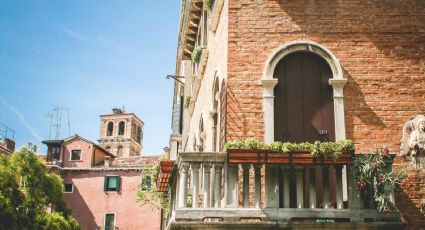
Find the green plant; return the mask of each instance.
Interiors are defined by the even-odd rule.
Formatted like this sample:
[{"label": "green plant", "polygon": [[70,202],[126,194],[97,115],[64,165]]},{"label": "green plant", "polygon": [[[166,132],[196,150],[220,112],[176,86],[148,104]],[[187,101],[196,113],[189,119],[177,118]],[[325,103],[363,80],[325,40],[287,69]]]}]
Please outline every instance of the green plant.
[{"label": "green plant", "polygon": [[311,151],[312,156],[316,158],[319,157],[327,158],[330,157],[335,161],[340,158],[343,153],[354,153],[354,144],[349,140],[345,140],[334,142],[323,142],[317,141],[314,143],[305,142],[301,143],[281,142],[274,142],[270,144],[265,144],[262,142],[252,138],[247,139],[242,141],[230,141],[226,143],[224,147],[227,149],[258,149],[269,150],[275,152],[287,153],[294,151]]},{"label": "green plant", "polygon": [[190,94],[189,96],[185,96],[184,101],[184,105],[183,103],[184,108],[188,108],[190,103],[191,98]]},{"label": "green plant", "polygon": [[199,63],[201,57],[202,51],[205,47],[203,46],[199,46],[197,47],[193,50],[193,51],[191,55],[192,62],[195,63]]},{"label": "green plant", "polygon": [[138,202],[142,205],[141,206],[149,204],[153,209],[159,209],[164,211],[164,216],[167,216],[169,212],[169,194],[165,194],[161,192],[158,192],[156,187],[158,174],[159,174],[159,165],[156,165],[150,168],[144,168],[141,173],[141,178],[142,182],[148,179],[149,175],[152,180],[151,187],[149,188],[143,187],[146,185],[140,184],[139,187],[136,200]]},{"label": "green plant", "polygon": [[212,9],[213,1],[214,0],[204,0],[204,4],[207,10],[211,10]]},{"label": "green plant", "polygon": [[357,189],[366,204],[370,201],[372,201],[374,206],[381,212],[385,212],[396,209],[390,199],[390,195],[394,192],[398,192],[401,185],[407,176],[404,172],[398,171],[388,171],[384,160],[390,157],[387,150],[381,149],[377,149],[375,153],[373,154],[358,155],[353,163],[352,168],[356,176]]}]

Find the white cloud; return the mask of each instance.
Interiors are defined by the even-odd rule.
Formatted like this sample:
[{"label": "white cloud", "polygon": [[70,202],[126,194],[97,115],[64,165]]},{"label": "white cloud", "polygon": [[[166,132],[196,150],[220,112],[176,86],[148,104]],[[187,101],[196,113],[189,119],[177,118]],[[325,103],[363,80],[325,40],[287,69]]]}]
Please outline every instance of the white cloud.
[{"label": "white cloud", "polygon": [[61,27],[61,29],[63,32],[76,39],[84,41],[86,40],[86,37],[83,35],[70,29],[66,27]]},{"label": "white cloud", "polygon": [[103,35],[99,35],[98,34],[97,39],[98,42],[108,46],[111,46],[119,50],[123,51],[127,51],[131,50],[127,47],[115,41],[114,41],[107,37]]},{"label": "white cloud", "polygon": [[18,109],[13,106],[9,104],[1,97],[0,98],[0,104],[2,104],[8,109],[15,114],[16,114],[20,122],[34,137],[35,138],[40,142],[42,141],[42,139],[41,137],[32,126],[33,125],[30,125],[24,116]]}]

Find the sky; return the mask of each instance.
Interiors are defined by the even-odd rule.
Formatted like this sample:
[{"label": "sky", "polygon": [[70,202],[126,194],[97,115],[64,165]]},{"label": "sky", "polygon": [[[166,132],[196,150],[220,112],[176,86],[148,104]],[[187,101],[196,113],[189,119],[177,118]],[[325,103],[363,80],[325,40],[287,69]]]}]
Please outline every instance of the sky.
[{"label": "sky", "polygon": [[167,74],[174,74],[180,7],[180,1],[176,0],[148,1],[144,0],[59,0],[0,0],[0,121],[15,131],[14,137],[18,149],[31,141],[40,147],[39,153],[45,153],[46,148],[40,141],[49,139],[50,119],[47,115],[54,107],[59,106],[69,109],[70,133],[67,124],[68,117],[63,115],[60,139],[76,133],[96,143],[99,136],[100,119],[98,115],[111,113],[113,107],[125,107],[125,112],[133,112],[144,121],[144,134],[142,155],[162,154],[164,147],[169,145],[169,136],[171,132],[171,116],[173,81],[164,79]]}]

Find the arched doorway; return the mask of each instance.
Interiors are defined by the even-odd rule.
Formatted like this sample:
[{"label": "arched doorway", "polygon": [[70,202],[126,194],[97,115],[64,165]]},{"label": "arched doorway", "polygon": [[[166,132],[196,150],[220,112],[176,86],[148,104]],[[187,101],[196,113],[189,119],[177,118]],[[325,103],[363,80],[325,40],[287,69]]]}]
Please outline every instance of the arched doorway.
[{"label": "arched doorway", "polygon": [[332,77],[332,73],[331,69],[324,59],[314,53],[308,52],[296,52],[288,55],[281,59],[276,65],[273,77],[277,79],[277,84],[274,88],[274,137],[275,141],[305,142],[303,141],[313,142],[317,140],[324,141],[335,141],[334,100],[332,87],[328,82]]}]

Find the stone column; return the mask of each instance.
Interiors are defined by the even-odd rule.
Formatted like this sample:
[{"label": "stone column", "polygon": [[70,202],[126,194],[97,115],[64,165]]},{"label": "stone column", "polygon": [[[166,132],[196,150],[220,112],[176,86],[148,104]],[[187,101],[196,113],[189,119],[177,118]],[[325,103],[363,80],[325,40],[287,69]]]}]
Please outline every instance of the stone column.
[{"label": "stone column", "polygon": [[255,208],[261,208],[261,166],[262,165],[258,164],[254,166],[255,170]]},{"label": "stone column", "polygon": [[220,207],[221,195],[221,181],[223,164],[217,163],[214,165],[215,171],[215,177],[214,196],[214,206],[215,208],[219,208]]},{"label": "stone column", "polygon": [[278,82],[278,79],[274,78],[270,79],[263,79],[262,78],[261,83],[263,86],[263,100],[264,122],[264,142],[267,143],[272,143],[274,140],[274,88]]},{"label": "stone column", "polygon": [[203,187],[204,192],[203,203],[203,207],[206,208],[210,207],[210,202],[211,198],[210,193],[210,180],[211,164],[207,163],[203,163],[203,181],[204,189]]},{"label": "stone column", "polygon": [[315,166],[310,166],[310,181],[309,185],[305,185],[310,187],[309,192],[310,202],[309,207],[312,208],[316,208],[316,175]]},{"label": "stone column", "polygon": [[236,208],[238,205],[238,165],[234,164],[227,164],[226,176],[225,187],[226,207],[232,207]]},{"label": "stone column", "polygon": [[275,165],[266,165],[265,168],[265,182],[266,202],[266,207],[271,208],[278,208],[279,206],[279,175],[279,167]]},{"label": "stone column", "polygon": [[356,178],[353,172],[350,167],[347,167],[348,179],[348,195],[349,201],[348,199],[350,209],[360,209],[364,208],[364,206],[361,198],[359,193],[356,189]]},{"label": "stone column", "polygon": [[282,167],[283,181],[283,207],[286,208],[290,208],[290,172],[290,168],[284,167]]},{"label": "stone column", "polygon": [[296,173],[295,171],[296,177],[296,192],[297,208],[302,208],[304,207],[303,202],[303,168],[301,167],[296,167]]},{"label": "stone column", "polygon": [[199,206],[198,204],[199,202],[199,167],[200,167],[199,163],[193,163],[191,164],[192,176],[192,186],[193,184],[192,191],[192,207],[195,208]]},{"label": "stone column", "polygon": [[181,164],[180,168],[180,172],[179,191],[178,204],[178,208],[184,208],[186,207],[187,191],[187,186],[188,174],[189,164],[185,162]]},{"label": "stone column", "polygon": [[343,182],[342,173],[343,166],[335,166],[336,168],[336,184],[337,188],[336,195],[337,209],[343,209],[343,187],[342,180]]},{"label": "stone column", "polygon": [[250,165],[248,164],[243,164],[243,207],[248,208],[249,206],[249,173]]}]

